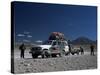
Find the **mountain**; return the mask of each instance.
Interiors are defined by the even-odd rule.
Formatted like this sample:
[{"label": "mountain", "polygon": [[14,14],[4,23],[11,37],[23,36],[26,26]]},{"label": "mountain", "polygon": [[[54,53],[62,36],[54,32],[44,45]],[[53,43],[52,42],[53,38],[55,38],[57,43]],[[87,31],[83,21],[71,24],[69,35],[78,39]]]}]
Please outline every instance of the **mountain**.
[{"label": "mountain", "polygon": [[71,41],[72,44],[95,44],[97,42],[95,41],[94,41],[86,37],[80,37],[76,38],[76,39]]}]

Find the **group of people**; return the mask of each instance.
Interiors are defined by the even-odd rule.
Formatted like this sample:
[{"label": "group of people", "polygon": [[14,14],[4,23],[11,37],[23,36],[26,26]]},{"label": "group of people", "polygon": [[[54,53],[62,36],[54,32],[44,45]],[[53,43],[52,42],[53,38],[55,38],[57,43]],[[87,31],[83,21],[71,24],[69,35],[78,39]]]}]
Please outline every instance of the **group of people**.
[{"label": "group of people", "polygon": [[[24,58],[24,55],[26,47],[24,43],[19,46],[20,53],[20,57],[23,58]],[[90,55],[94,56],[94,45],[91,44],[90,47]],[[80,50],[81,54],[84,54],[84,51],[82,47],[80,47]],[[71,51],[71,46],[69,44],[69,51]]]},{"label": "group of people", "polygon": [[[80,50],[82,56],[83,53],[84,55],[84,49],[80,46],[79,52]],[[69,43],[68,47],[69,45],[69,51],[71,54],[72,49],[71,45]]]},{"label": "group of people", "polygon": [[[94,48],[95,48],[93,44],[91,44],[90,47],[90,55],[94,56],[95,55],[94,52]],[[81,55],[84,54],[84,50],[80,45],[80,49]],[[69,44],[69,51],[71,51],[71,46]]]}]

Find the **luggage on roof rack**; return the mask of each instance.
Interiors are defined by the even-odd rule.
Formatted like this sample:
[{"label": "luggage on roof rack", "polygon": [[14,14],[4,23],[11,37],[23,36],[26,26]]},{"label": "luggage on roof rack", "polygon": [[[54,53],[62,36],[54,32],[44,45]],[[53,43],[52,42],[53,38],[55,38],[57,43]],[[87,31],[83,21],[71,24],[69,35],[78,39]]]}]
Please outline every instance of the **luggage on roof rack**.
[{"label": "luggage on roof rack", "polygon": [[64,34],[60,32],[52,32],[49,37],[49,40],[65,40]]}]

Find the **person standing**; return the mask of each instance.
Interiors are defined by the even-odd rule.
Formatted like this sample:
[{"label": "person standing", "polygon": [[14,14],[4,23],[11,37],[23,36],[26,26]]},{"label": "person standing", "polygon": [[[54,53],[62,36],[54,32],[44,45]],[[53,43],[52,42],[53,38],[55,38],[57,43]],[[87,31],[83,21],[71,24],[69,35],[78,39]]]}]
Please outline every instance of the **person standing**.
[{"label": "person standing", "polygon": [[84,55],[84,51],[82,47],[80,47],[81,56],[83,53]]},{"label": "person standing", "polygon": [[71,52],[71,45],[70,44],[68,45],[69,49],[69,56]]},{"label": "person standing", "polygon": [[94,45],[91,44],[90,49],[91,49],[91,53],[90,54],[94,56]]},{"label": "person standing", "polygon": [[21,58],[24,58],[24,53],[26,48],[24,44],[25,43],[21,44],[19,48],[21,52],[20,55]]}]

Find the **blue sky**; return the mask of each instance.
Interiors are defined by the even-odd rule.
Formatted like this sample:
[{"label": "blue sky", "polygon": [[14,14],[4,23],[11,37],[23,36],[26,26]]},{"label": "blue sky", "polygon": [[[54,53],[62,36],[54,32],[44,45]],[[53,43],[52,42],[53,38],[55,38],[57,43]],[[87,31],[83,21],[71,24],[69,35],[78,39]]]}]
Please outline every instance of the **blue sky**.
[{"label": "blue sky", "polygon": [[24,2],[14,2],[14,16],[15,22],[14,20],[15,26],[15,30],[16,40],[28,39],[29,40],[34,41],[39,40],[43,40],[43,41],[48,39],[48,38],[52,31],[53,32],[60,32],[64,33],[65,37],[69,39],[75,39],[82,36],[87,37],[93,40],[96,40],[97,36],[97,8],[94,6],[86,6],[70,5],[53,4],[36,3]]}]

